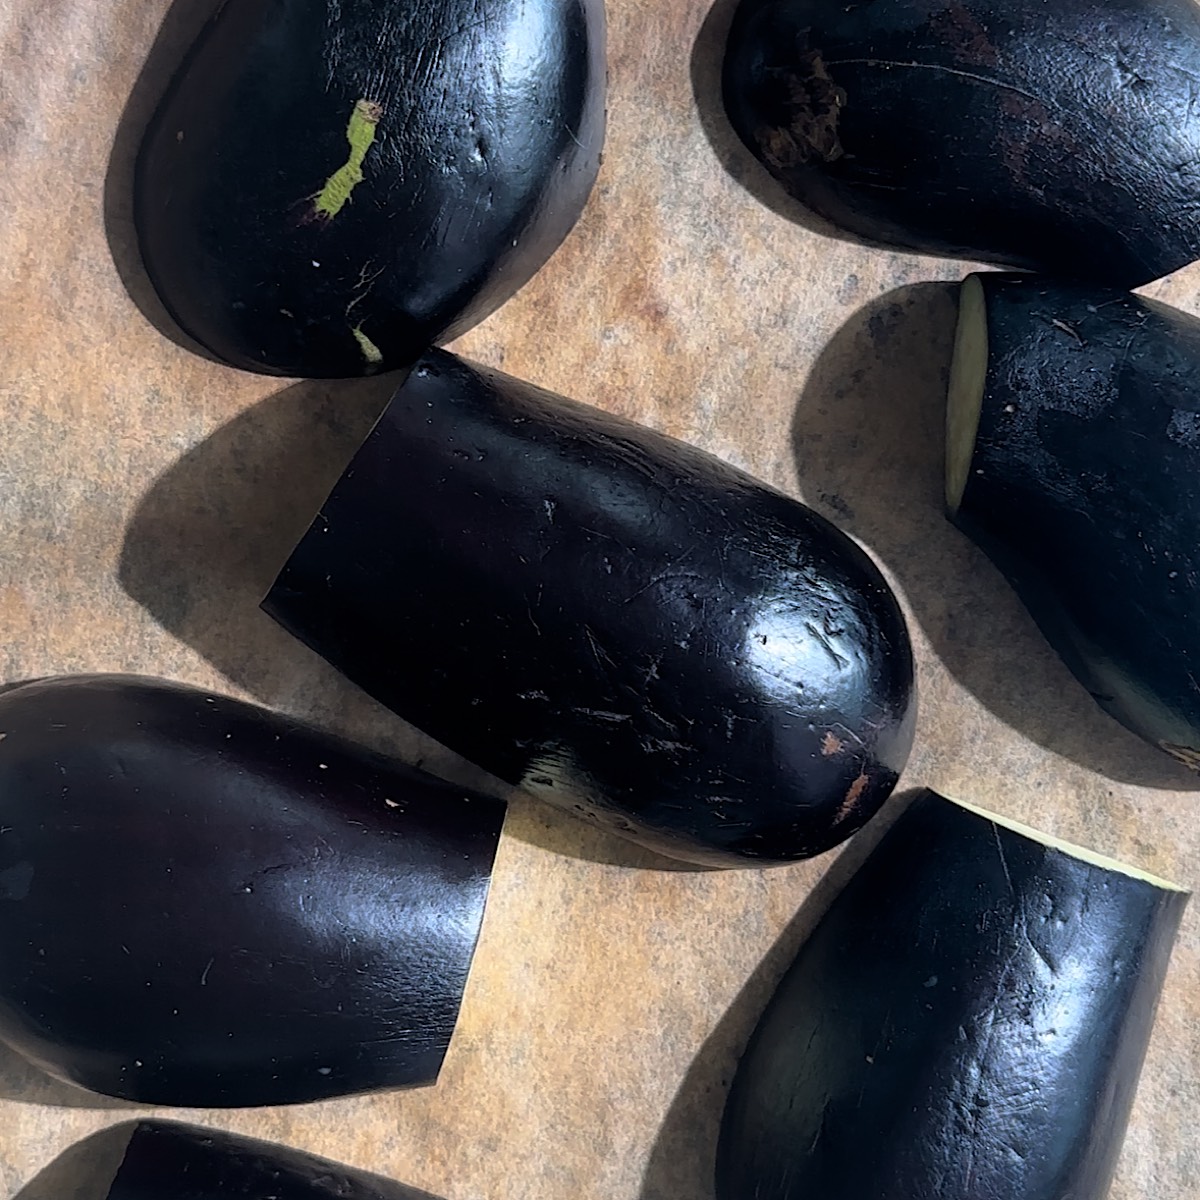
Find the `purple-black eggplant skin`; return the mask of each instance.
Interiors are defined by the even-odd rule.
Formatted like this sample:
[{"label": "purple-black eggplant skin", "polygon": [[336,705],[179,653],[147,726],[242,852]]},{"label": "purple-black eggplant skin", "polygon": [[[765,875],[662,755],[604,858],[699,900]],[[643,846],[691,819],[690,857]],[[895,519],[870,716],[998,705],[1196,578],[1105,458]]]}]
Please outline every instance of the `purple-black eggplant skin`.
[{"label": "purple-black eggplant skin", "polygon": [[1002,569],[1050,642],[1104,710],[1140,736],[1194,769],[1200,769],[1200,418],[1200,319],[1152,300],[1108,289],[1071,286],[1028,277],[982,274],[971,278],[983,289],[987,323],[987,366],[977,434],[961,500],[951,517]]},{"label": "purple-black eggplant skin", "polygon": [[807,507],[704,452],[627,421],[435,350],[416,366],[347,470],[263,602],[273,617],[394,711],[492,773],[670,856],[716,866],[791,860],[823,852],[863,826],[891,791],[911,746],[915,708],[911,650],[898,602],[865,552]]},{"label": "purple-black eggplant skin", "polygon": [[106,1195],[106,1200],[337,1200],[437,1200],[429,1194],[412,1189],[391,1180],[292,1148],[223,1131],[170,1121],[146,1120],[135,1125],[121,1164]]},{"label": "purple-black eggplant skin", "polygon": [[716,1200],[786,1200],[802,1196],[913,1200],[919,1196],[1003,1200],[1101,1200],[1111,1183],[1186,892],[1074,856],[926,791],[895,823],[821,919],[772,999],[738,1068],[726,1108],[718,1151]]},{"label": "purple-black eggplant skin", "polygon": [[1200,71],[1200,9],[1190,0],[881,0],[742,0],[729,34],[723,71],[724,108],[736,133],[792,196],[837,226],[871,242],[929,254],[996,263],[1123,287],[1137,287],[1200,258],[1200,113],[1194,100]]},{"label": "purple-black eggplant skin", "polygon": [[279,1104],[433,1082],[447,1049],[478,934],[504,807],[259,707],[174,684],[123,676],[78,676],[25,684],[0,696],[0,1039],[49,1073],[93,1091],[149,1104],[210,1107]]},{"label": "purple-black eggplant skin", "polygon": [[455,337],[504,302],[543,265],[578,220],[598,171],[605,122],[604,7],[600,0],[473,0],[459,4],[381,0],[225,0],[184,63],[147,130],[135,172],[135,219],[146,272],[179,327],[220,359],[243,369],[284,376],[351,377],[409,366],[430,343]]}]

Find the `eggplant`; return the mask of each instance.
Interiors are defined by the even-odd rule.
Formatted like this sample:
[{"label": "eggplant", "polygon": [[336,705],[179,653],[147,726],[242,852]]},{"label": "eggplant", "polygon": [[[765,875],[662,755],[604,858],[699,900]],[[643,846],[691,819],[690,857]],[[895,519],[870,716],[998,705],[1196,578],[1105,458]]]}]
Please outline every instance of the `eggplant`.
[{"label": "eggplant", "polygon": [[825,851],[864,825],[891,791],[911,746],[915,708],[911,648],[898,602],[867,555],[836,528],[798,502],[696,448],[513,378],[434,350],[410,373],[283,568],[263,604],[271,616],[395,712],[496,776],[669,856],[715,866],[790,860]]},{"label": "eggplant", "polygon": [[600,0],[497,0],[405,3],[389,0],[225,0],[188,55],[148,126],[135,169],[134,214],[144,266],[165,307],[183,331],[227,364],[272,375],[354,377],[409,366],[434,340],[454,338],[497,307],[533,276],[575,225],[597,175],[604,132],[604,8]]},{"label": "eggplant", "polygon": [[264,1200],[418,1200],[437,1199],[373,1173],[362,1171],[297,1149],[231,1133],[172,1121],[142,1120],[133,1127],[121,1164],[106,1194],[106,1200]]},{"label": "eggplant", "polygon": [[889,830],[819,922],[776,991],[738,1067],[723,1119],[717,1161],[717,1200],[780,1200],[802,1196],[913,1200],[917,1197],[1005,1200],[1101,1200],[1112,1179],[1173,942],[1188,896],[1171,885],[982,810],[924,791]]},{"label": "eggplant", "polygon": [[748,148],[792,196],[842,230],[874,243],[934,255],[1004,264],[1115,286],[1138,287],[1200,258],[1200,116],[1196,103],[1200,64],[1200,10],[1189,0],[875,0],[853,5],[837,0],[742,0],[730,27],[723,66],[723,101],[731,125]]},{"label": "eggplant", "polygon": [[947,506],[951,519],[985,550],[1012,584],[1050,643],[1103,709],[1129,729],[1194,769],[1200,769],[1200,407],[1200,320],[1158,302],[1118,291],[986,273],[964,281],[947,408]]},{"label": "eggplant", "polygon": [[52,1075],[93,1091],[149,1104],[211,1107],[284,1104],[434,1081],[453,1030],[480,924],[505,806],[256,706],[159,680],[100,675],[56,678],[20,685],[0,695],[0,1040]]}]

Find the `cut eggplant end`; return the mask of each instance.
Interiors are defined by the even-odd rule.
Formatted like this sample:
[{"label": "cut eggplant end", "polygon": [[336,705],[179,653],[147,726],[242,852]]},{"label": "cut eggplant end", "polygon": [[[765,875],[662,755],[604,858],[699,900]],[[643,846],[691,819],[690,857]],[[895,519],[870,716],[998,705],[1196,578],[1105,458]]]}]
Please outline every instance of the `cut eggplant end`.
[{"label": "cut eggplant end", "polygon": [[982,809],[925,789],[914,798],[817,922],[767,1008],[731,1083],[716,1156],[717,1200],[791,1200],[795,1197],[988,1197],[997,1200],[1057,1200],[1108,1195],[1187,895],[1179,889]]},{"label": "cut eggplant end", "polygon": [[961,283],[958,319],[949,380],[946,420],[946,506],[952,516],[958,511],[969,476],[979,425],[987,371],[988,343],[986,302],[983,287],[978,277],[972,274]]},{"label": "cut eggplant end", "polygon": [[6,831],[0,868],[20,876],[0,919],[0,1042],[53,1076],[91,1091],[154,1106],[242,1108],[300,1103],[435,1083],[453,1035],[479,934],[504,812],[504,804],[264,708],[164,680],[102,674],[42,679],[0,695],[0,823]]},{"label": "cut eggplant end", "polygon": [[1012,831],[1021,836],[1096,867],[1141,881],[1161,890],[1191,895],[1187,889],[1118,860],[1051,835],[1014,819],[952,797],[945,798],[967,811],[977,815],[998,826]]}]

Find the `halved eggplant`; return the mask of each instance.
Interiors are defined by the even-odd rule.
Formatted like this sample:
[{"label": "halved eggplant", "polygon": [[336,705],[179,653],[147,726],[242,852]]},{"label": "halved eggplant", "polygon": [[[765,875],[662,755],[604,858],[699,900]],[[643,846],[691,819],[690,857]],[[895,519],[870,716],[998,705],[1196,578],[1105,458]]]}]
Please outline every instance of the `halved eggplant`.
[{"label": "halved eggplant", "polygon": [[479,928],[505,806],[258,707],[171,683],[120,676],[79,676],[28,683],[0,694],[0,1039],[49,1073],[91,1090],[150,1104],[209,1106],[281,1104],[434,1081],[452,1034]]},{"label": "halved eggplant", "polygon": [[107,1192],[107,1200],[331,1200],[433,1200],[437,1198],[379,1176],[289,1147],[226,1132],[176,1122],[145,1120],[134,1125],[123,1160]]},{"label": "halved eggplant", "polygon": [[1111,1183],[1172,946],[1188,894],[1095,854],[1055,841],[1013,822],[926,791],[899,818],[822,918],[773,997],[735,1076],[720,1133],[717,1200],[775,1200],[803,1196],[911,1200],[921,1197],[1003,1200],[1100,1200]]},{"label": "halved eggplant", "polygon": [[433,340],[455,337],[501,304],[541,267],[577,221],[596,176],[604,130],[604,9],[600,0],[498,0],[402,3],[392,0],[225,1],[183,64],[147,131],[135,174],[135,218],[145,267],[166,308],[186,333],[233,366],[272,374],[317,377],[364,375],[410,365]]},{"label": "halved eggplant", "polygon": [[1104,710],[1136,733],[1195,769],[1200,767],[1200,361],[1200,320],[1154,301],[1113,290],[1064,285],[1026,277],[990,275],[970,276],[961,289],[960,315],[947,412],[947,502],[951,519],[983,548],[1010,580],[1049,641]]},{"label": "halved eggplant", "polygon": [[804,506],[704,452],[629,422],[435,350],[414,369],[339,482],[263,602],[267,612],[394,711],[492,773],[670,856],[719,865],[791,860],[825,851],[862,826],[891,791],[911,745],[914,718],[913,667],[906,627],[896,600],[868,556],[836,528]]},{"label": "halved eggplant", "polygon": [[1022,267],[1126,287],[1144,284],[1200,258],[1200,111],[1195,103],[1200,66],[1200,9],[1189,0],[961,0],[945,4],[911,0],[850,4],[836,0],[742,0],[729,33],[723,76],[724,105],[734,130],[793,197],[843,230],[875,242],[925,253]]}]

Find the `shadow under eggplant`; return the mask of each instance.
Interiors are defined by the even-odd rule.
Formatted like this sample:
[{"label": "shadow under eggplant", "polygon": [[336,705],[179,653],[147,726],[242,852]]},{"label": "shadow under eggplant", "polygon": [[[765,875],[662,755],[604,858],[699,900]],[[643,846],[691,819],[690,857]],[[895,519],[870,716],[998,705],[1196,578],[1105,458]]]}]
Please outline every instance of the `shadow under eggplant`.
[{"label": "shadow under eggplant", "polygon": [[648,1161],[639,1200],[713,1200],[717,1143],[728,1092],[740,1059],[768,1003],[804,943],[840,891],[919,792],[914,790],[894,794],[875,817],[841,849],[750,977],[704,1043],[684,1077],[657,1136]]},{"label": "shadow under eggplant", "polygon": [[388,711],[268,617],[258,605],[401,380],[395,375],[347,381],[306,381],[294,384],[243,411],[181,457],[150,485],[127,525],[118,572],[120,584],[163,628],[191,647],[235,685],[268,707],[282,709],[453,781],[510,800],[511,812],[506,828],[513,836],[558,854],[624,867],[664,870],[700,870],[705,868],[670,860],[521,795]]},{"label": "shadow under eggplant", "polygon": [[12,1200],[104,1200],[120,1166],[136,1124],[132,1122],[122,1122],[94,1133],[73,1144],[45,1167],[14,1196]]},{"label": "shadow under eggplant", "polygon": [[[0,1042],[0,1100],[11,1101],[37,1106],[108,1111],[121,1110],[134,1112],[139,1106],[131,1102],[90,1092],[50,1076],[6,1045]],[[22,1192],[22,1200],[27,1200]]]},{"label": "shadow under eggplant", "polygon": [[1038,745],[1115,781],[1158,788],[1196,789],[1200,779],[1108,717],[1054,653],[1004,577],[982,552],[947,520],[944,509],[944,412],[957,309],[957,285],[927,283],[896,289],[861,309],[839,330],[814,365],[794,413],[792,440],[800,488],[806,502],[866,544],[893,573],[939,658],[954,677],[1000,720]]},{"label": "shadow under eggplant", "polygon": [[148,126],[174,75],[178,72],[204,27],[226,0],[175,0],[166,12],[144,64],[126,102],[115,133],[105,177],[103,203],[105,234],[118,276],[136,307],[157,331],[177,345],[215,363],[219,359],[180,328],[163,303],[148,276],[141,256],[133,216],[136,161]]}]

